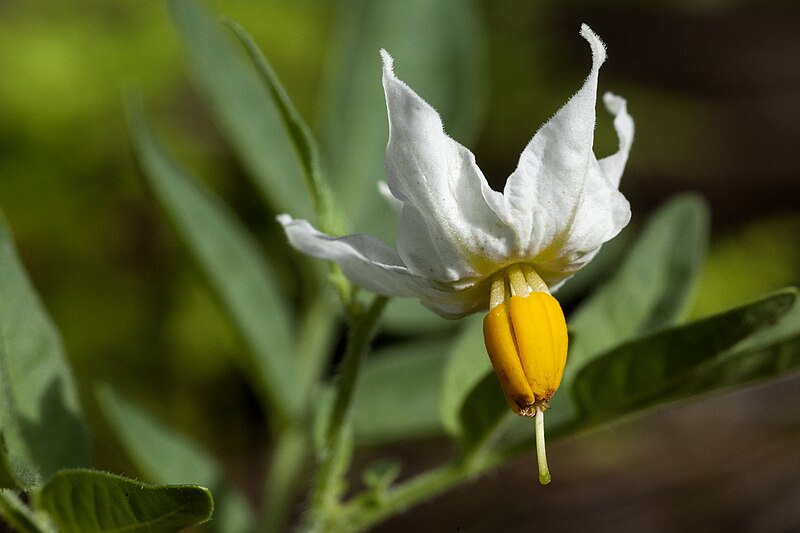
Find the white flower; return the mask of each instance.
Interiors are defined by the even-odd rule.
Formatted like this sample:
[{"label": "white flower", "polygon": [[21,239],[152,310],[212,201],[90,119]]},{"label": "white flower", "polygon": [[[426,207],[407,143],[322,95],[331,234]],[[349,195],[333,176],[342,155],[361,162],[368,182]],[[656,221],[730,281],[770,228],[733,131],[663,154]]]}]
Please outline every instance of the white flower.
[{"label": "white flower", "polygon": [[370,236],[361,234],[333,237],[320,233],[305,220],[295,220],[285,214],[278,217],[293,247],[309,255],[334,261],[355,284],[381,295],[415,297],[439,314],[453,318],[487,308],[493,276],[516,263],[531,266],[552,292],[596,255],[602,244],[616,235],[629,221],[631,209],[618,188],[633,137],[633,122],[626,110],[626,100],[608,93],[603,97],[607,109],[615,116],[614,125],[619,138],[619,152],[598,161],[592,151],[598,72],[606,57],[604,43],[584,24],[580,33],[592,45],[592,70],[581,88],[534,136],[522,152],[517,168],[508,179],[502,194],[491,189],[470,151],[445,134],[439,114],[394,74],[392,57],[382,50],[384,88],[389,119],[389,138],[385,156],[386,178],[390,192],[402,205],[395,249]]},{"label": "white flower", "polygon": [[551,293],[596,255],[603,243],[614,237],[629,221],[631,209],[618,188],[635,130],[624,99],[606,92],[604,104],[615,117],[614,126],[619,138],[619,152],[599,160],[592,153],[598,73],[606,57],[604,43],[584,24],[580,33],[592,46],[592,70],[579,91],[535,134],[522,153],[517,168],[508,179],[502,194],[491,189],[470,151],[446,135],[440,118],[434,109],[394,75],[392,58],[383,50],[383,81],[389,118],[389,137],[385,160],[387,183],[380,190],[401,213],[395,250],[369,235],[357,234],[336,238],[321,233],[304,220],[294,220],[286,214],[278,216],[292,245],[304,253],[336,262],[348,278],[366,289],[382,295],[415,297],[443,316],[456,318],[489,307],[483,324],[486,349],[509,406],[517,414],[536,418],[536,435],[540,482],[551,481],[545,454],[543,414],[559,386],[567,356],[568,334],[563,312]]}]

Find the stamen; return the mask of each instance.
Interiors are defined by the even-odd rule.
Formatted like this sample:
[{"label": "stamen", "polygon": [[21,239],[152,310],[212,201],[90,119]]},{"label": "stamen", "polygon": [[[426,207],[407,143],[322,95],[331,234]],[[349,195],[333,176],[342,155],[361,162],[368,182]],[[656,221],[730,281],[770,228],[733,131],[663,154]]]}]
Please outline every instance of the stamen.
[{"label": "stamen", "polygon": [[490,311],[505,302],[505,278],[501,275],[497,275],[493,280],[491,285],[490,300]]},{"label": "stamen", "polygon": [[533,268],[530,264],[523,264],[522,269],[528,285],[534,292],[544,292],[550,295],[550,292],[546,284],[543,280]]},{"label": "stamen", "polygon": [[550,483],[551,479],[546,456],[544,429],[544,412],[541,406],[537,402],[535,418],[536,442],[538,466],[539,478],[540,484],[545,485]]},{"label": "stamen", "polygon": [[525,276],[520,268],[520,266],[515,264],[507,268],[512,295],[517,296],[527,297],[531,291]]}]

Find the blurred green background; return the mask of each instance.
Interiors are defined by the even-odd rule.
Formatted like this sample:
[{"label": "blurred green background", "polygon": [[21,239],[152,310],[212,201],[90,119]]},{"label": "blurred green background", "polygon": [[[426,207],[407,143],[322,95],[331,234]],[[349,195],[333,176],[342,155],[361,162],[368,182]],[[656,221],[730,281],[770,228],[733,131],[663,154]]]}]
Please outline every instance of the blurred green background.
[{"label": "blurred green background", "polygon": [[[95,463],[100,467],[134,475],[93,405],[92,386],[103,380],[128,393],[217,452],[243,487],[256,496],[267,440],[252,396],[225,356],[241,348],[194,267],[140,181],[129,147],[121,97],[124,88],[138,89],[169,144],[262,235],[270,222],[196,92],[165,6],[152,0],[0,0],[0,207],[6,213],[31,277],[63,334],[94,432]],[[674,193],[692,189],[706,198],[712,210],[713,242],[692,314],[700,317],[800,280],[800,6],[792,1],[701,0],[528,2],[483,0],[474,39],[487,50],[471,116],[452,119],[496,188],[513,169],[527,140],[579,86],[588,71],[589,53],[576,31],[586,21],[608,44],[609,58],[601,73],[601,88],[626,96],[638,133],[622,186],[638,220]],[[660,413],[599,435],[553,446],[550,465],[561,481],[546,489],[536,486],[532,457],[390,523],[380,530],[486,530],[527,531],[532,520],[554,529],[670,530],[734,527],[743,520],[756,532],[800,525],[800,512],[789,504],[800,500],[800,462],[800,380],[796,378]],[[238,21],[256,37],[303,116],[313,125],[320,112],[319,92],[341,4],[319,0],[233,0],[212,2],[217,11]],[[425,464],[447,450],[438,442],[395,449],[406,461]],[[609,119],[599,115],[597,151],[601,157],[615,149]],[[376,49],[373,91],[380,94],[379,62]],[[423,96],[425,80],[410,80]]]}]

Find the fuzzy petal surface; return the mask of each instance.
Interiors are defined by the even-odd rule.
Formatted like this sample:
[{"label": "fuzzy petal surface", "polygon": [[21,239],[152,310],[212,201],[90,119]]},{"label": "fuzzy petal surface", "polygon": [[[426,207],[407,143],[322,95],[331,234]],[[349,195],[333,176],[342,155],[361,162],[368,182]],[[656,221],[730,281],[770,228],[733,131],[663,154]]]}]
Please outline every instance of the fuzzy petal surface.
[{"label": "fuzzy petal surface", "polygon": [[389,119],[389,136],[385,159],[387,183],[392,195],[403,203],[396,242],[398,252],[411,272],[445,282],[488,275],[493,267],[489,258],[508,257],[515,239],[513,230],[496,214],[487,201],[487,197],[499,199],[502,195],[489,187],[471,152],[447,135],[437,112],[394,74],[392,57],[383,50],[383,82]]},{"label": "fuzzy petal surface", "polygon": [[[571,275],[595,255],[601,245],[619,232],[630,221],[629,203],[618,190],[619,178],[627,153],[607,162],[605,166],[614,173],[613,180],[606,176],[593,152],[598,73],[606,57],[605,44],[584,24],[580,34],[589,42],[592,52],[592,68],[582,87],[535,135],[522,152],[517,168],[508,179],[501,198],[492,197],[493,207],[506,224],[514,228],[517,240],[515,247],[519,257],[529,258],[534,267],[548,284],[554,286]],[[626,112],[615,124],[622,139],[627,133],[628,125],[625,121]],[[632,120],[630,130],[632,139]]]},{"label": "fuzzy petal surface", "polygon": [[417,298],[430,309],[447,318],[458,318],[475,311],[484,306],[488,293],[487,283],[467,283],[456,288],[446,285],[442,285],[423,277],[417,276],[408,271],[396,251],[372,236],[361,234],[353,234],[341,237],[332,237],[317,230],[307,221],[294,219],[286,213],[278,216],[290,243],[297,250],[307,255],[335,262],[340,267],[347,278],[360,287],[381,295]]}]

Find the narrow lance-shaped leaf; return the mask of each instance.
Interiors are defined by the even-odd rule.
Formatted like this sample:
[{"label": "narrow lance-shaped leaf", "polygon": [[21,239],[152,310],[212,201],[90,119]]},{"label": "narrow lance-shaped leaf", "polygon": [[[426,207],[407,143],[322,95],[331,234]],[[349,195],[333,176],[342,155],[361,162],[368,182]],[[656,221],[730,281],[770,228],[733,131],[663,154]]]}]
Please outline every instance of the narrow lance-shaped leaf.
[{"label": "narrow lance-shaped leaf", "polygon": [[697,395],[709,390],[733,387],[776,378],[800,368],[800,306],[796,300],[793,309],[783,317],[777,325],[764,329],[722,354],[718,358],[687,377],[671,391],[675,398]]},{"label": "narrow lance-shaped leaf", "polygon": [[218,22],[213,19],[201,2],[194,0],[170,0],[168,4],[176,25],[185,44],[185,48],[199,86],[207,98],[216,119],[258,187],[267,203],[277,211],[287,211],[300,218],[311,218],[312,212],[305,185],[301,163],[278,107],[272,95],[258,78],[252,66],[248,64],[241,50],[237,48]]},{"label": "narrow lance-shaped leaf", "polygon": [[68,365],[59,333],[47,315],[20,262],[4,220],[0,217],[0,431],[4,436],[8,454],[9,467],[14,467],[16,481],[27,485],[35,481],[29,476],[34,471],[46,478],[61,468],[87,465],[89,461],[89,443],[71,372]]},{"label": "narrow lance-shaped leaf", "polygon": [[197,182],[164,151],[147,124],[140,103],[130,99],[127,108],[134,147],[148,183],[188,248],[197,261],[248,347],[247,358],[239,361],[245,374],[265,400],[285,417],[299,410],[300,398],[295,384],[295,365],[290,353],[290,321],[284,296],[279,288],[277,277],[264,258],[254,240],[226,207],[199,186]]},{"label": "narrow lance-shaped leaf", "polygon": [[[573,393],[585,419],[595,422],[609,420],[663,402],[729,387],[744,382],[743,377],[766,377],[764,372],[744,375],[722,371],[738,362],[745,362],[749,355],[758,358],[758,352],[741,354],[736,358],[725,357],[725,352],[739,341],[772,324],[790,308],[796,298],[796,290],[786,290],[753,303],[683,326],[628,343],[598,358],[580,372],[576,379]],[[767,354],[771,358],[777,354]]]},{"label": "narrow lance-shaped leaf", "polygon": [[147,480],[161,484],[196,484],[208,487],[215,496],[215,518],[209,525],[212,530],[223,532],[245,532],[254,530],[255,518],[245,498],[236,489],[226,482],[223,470],[214,457],[189,438],[178,433],[114,391],[108,385],[97,389],[97,398],[105,416],[131,460]]},{"label": "narrow lance-shaped leaf", "polygon": [[[775,343],[751,345],[750,340],[761,336],[770,337],[770,331],[777,328],[772,324],[783,315],[796,299],[796,290],[785,290],[751,304],[702,320],[663,331],[627,343],[600,356],[579,373],[574,385],[575,405],[580,409],[569,417],[553,416],[552,409],[546,412],[550,438],[567,436],[589,426],[612,423],[625,416],[668,402],[715,392],[758,380],[776,377],[797,367],[800,362],[800,330],[796,336],[780,336]],[[512,425],[513,434],[507,435],[506,452],[511,456],[532,450],[533,438],[526,426]],[[738,351],[740,345],[748,348]]]},{"label": "narrow lance-shaped leaf", "polygon": [[412,335],[435,334],[455,330],[460,325],[459,321],[444,319],[422,305],[418,300],[411,298],[391,298],[381,319],[381,330],[392,334],[403,335]]},{"label": "narrow lance-shaped leaf", "polygon": [[27,479],[20,480],[20,472],[12,464],[9,458],[3,435],[0,432],[0,489],[12,489],[17,490],[32,486],[36,480],[32,476]]},{"label": "narrow lance-shaped leaf", "polygon": [[307,188],[312,200],[317,215],[319,229],[330,234],[344,234],[346,230],[343,216],[334,203],[331,192],[323,178],[317,146],[308,127],[296,109],[269,63],[251,36],[237,23],[228,19],[226,23],[241,42],[248,54],[281,115],[303,168]]},{"label": "narrow lance-shaped leaf", "polygon": [[506,402],[500,385],[494,373],[488,373],[472,389],[462,405],[460,415],[461,439],[462,453],[468,453],[473,452],[489,444],[494,433],[511,414],[511,410]]},{"label": "narrow lance-shaped leaf", "polygon": [[41,490],[35,505],[46,511],[61,533],[107,533],[123,531],[133,533],[172,533],[186,527],[204,522],[210,519],[214,506],[211,493],[203,487],[191,485],[150,485],[120,476],[89,470],[64,470],[52,477]]},{"label": "narrow lance-shaped leaf", "polygon": [[553,398],[547,417],[550,429],[570,423],[576,415],[569,392],[576,374],[595,357],[618,344],[675,323],[687,307],[704,259],[708,237],[708,215],[706,206],[698,196],[686,195],[674,199],[661,208],[650,218],[617,273],[568,319],[571,336],[569,353],[560,390]]},{"label": "narrow lance-shaped leaf", "polygon": [[459,335],[452,344],[447,355],[447,359],[439,388],[439,411],[441,422],[448,434],[455,435],[461,434],[461,419],[462,405],[478,383],[487,375],[493,375],[491,364],[487,355],[483,338],[482,316],[475,316],[465,320]]},{"label": "narrow lance-shaped leaf", "polygon": [[54,528],[52,524],[44,514],[35,512],[24,503],[17,491],[10,489],[0,489],[0,514],[5,522],[15,530],[21,533],[58,533]]},{"label": "narrow lance-shaped leaf", "polygon": [[371,444],[426,437],[442,433],[438,413],[438,387],[445,361],[446,340],[432,340],[414,342],[381,350],[372,355],[366,362],[358,383],[353,401],[353,426],[358,444]]},{"label": "narrow lance-shaped leaf", "polygon": [[569,328],[576,335],[572,341],[562,384],[562,390],[568,389],[577,372],[597,355],[628,339],[674,324],[686,309],[707,248],[708,216],[704,203],[696,196],[683,196],[671,201],[652,216],[643,230],[617,273],[569,318]]}]

